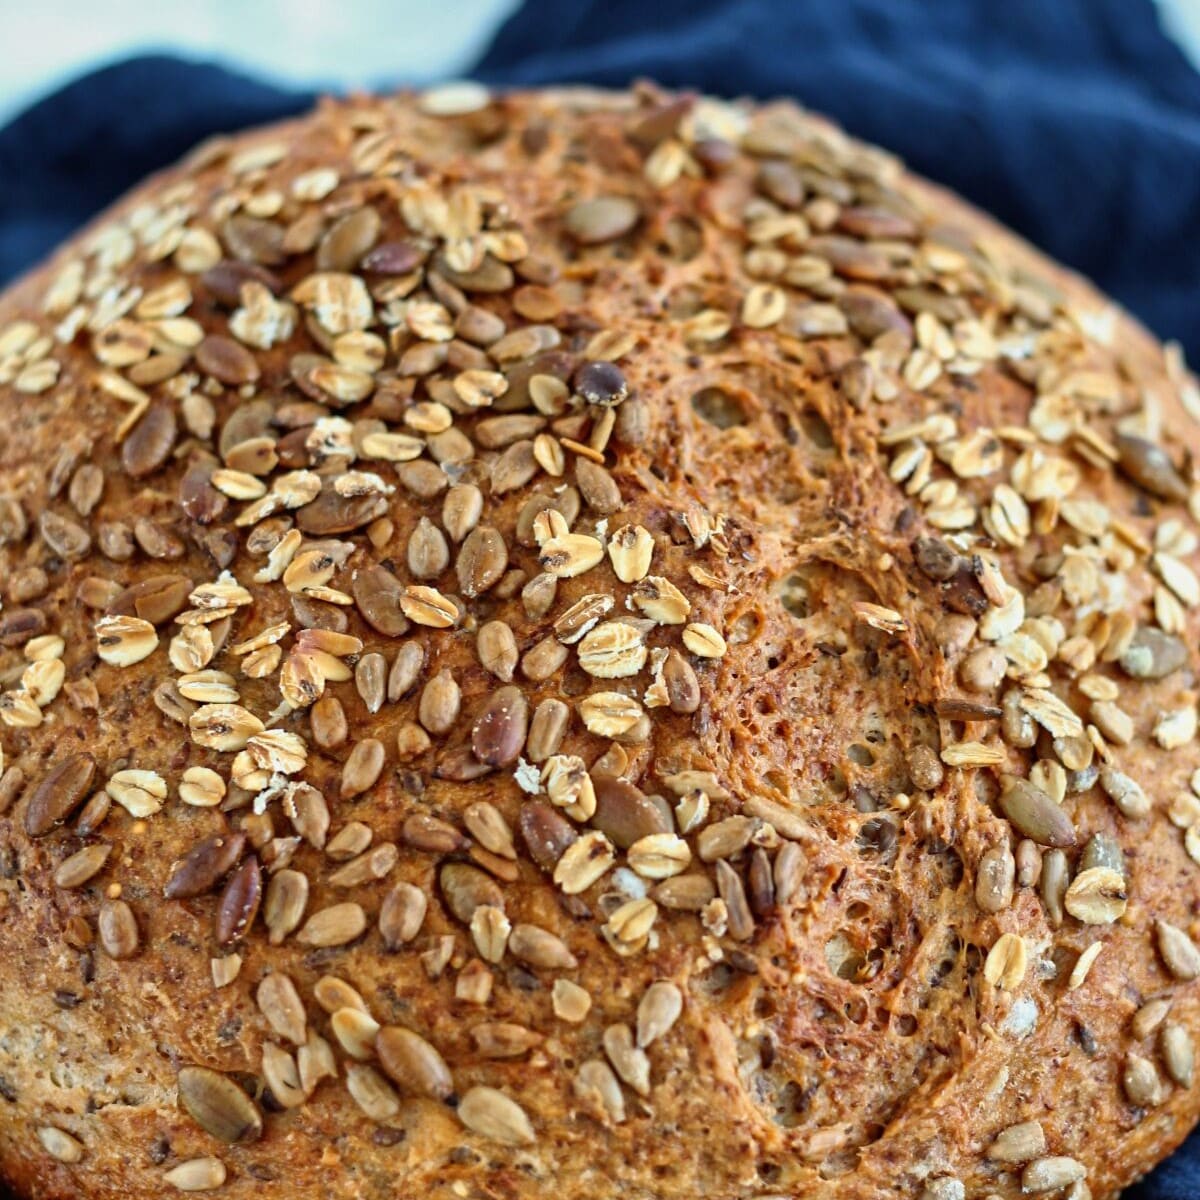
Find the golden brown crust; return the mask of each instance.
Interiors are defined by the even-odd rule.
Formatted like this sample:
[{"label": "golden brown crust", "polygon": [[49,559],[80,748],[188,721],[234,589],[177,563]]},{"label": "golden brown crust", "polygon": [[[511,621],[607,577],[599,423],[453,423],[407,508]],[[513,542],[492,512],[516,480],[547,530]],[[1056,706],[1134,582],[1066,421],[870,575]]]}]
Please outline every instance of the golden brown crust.
[{"label": "golden brown crust", "polygon": [[1196,387],[1178,359],[1091,290],[961,203],[793,106],[737,107],[658,93],[545,92],[492,98],[471,89],[324,105],[313,117],[210,145],[137,192],[0,300],[0,862],[0,1171],[24,1198],[139,1199],[202,1181],[235,1198],[275,1187],[305,1197],[919,1197],[1112,1196],[1181,1141],[1198,1115],[1191,1062],[1200,970],[1200,756],[1196,744]]}]

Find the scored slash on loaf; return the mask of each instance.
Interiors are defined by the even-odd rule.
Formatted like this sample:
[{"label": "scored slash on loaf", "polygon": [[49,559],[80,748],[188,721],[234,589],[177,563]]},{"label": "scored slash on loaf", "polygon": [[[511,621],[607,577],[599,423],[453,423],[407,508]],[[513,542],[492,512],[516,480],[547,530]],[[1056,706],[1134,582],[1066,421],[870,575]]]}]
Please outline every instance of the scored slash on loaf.
[{"label": "scored slash on loaf", "polygon": [[1111,1197],[1179,1142],[1197,1116],[1193,1033],[1200,1018],[1200,747],[1197,743],[1200,393],[1182,361],[1087,287],[896,162],[787,103],[757,106],[660,91],[493,94],[476,84],[337,102],[281,127],[212,141],[115,208],[0,301],[0,1075],[0,1174],[22,1195],[137,1200],[176,1190],[369,1200],[383,1196],[916,1198]]}]

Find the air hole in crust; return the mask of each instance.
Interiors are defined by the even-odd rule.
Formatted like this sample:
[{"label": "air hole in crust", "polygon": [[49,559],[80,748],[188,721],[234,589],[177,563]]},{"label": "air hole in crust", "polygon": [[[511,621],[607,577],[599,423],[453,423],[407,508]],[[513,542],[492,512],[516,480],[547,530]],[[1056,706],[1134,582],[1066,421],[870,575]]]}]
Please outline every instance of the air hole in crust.
[{"label": "air hole in crust", "polygon": [[911,1037],[917,1030],[918,1026],[918,1022],[916,1018],[910,1014],[904,1013],[896,1016],[893,1022],[893,1027],[898,1036],[905,1037]]},{"label": "air hole in crust", "polygon": [[883,858],[891,857],[895,850],[898,836],[894,822],[885,816],[869,820],[862,826],[856,839],[860,854],[876,854]]},{"label": "air hole in crust", "polygon": [[693,409],[701,419],[721,429],[726,429],[746,424],[748,417],[739,400],[729,393],[719,388],[709,386],[694,394],[691,399]]},{"label": "air hole in crust", "polygon": [[799,420],[804,433],[810,442],[819,449],[827,451],[833,449],[835,444],[831,428],[822,415],[814,409],[807,408],[801,412]]},{"label": "air hole in crust", "polygon": [[741,614],[734,620],[727,632],[727,639],[730,644],[744,644],[752,641],[759,636],[763,625],[762,615],[756,611],[749,611]]},{"label": "air hole in crust", "polygon": [[804,619],[811,615],[808,581],[801,573],[797,572],[785,578],[780,585],[779,592],[781,604],[790,615],[797,619]]},{"label": "air hole in crust", "polygon": [[827,963],[831,972],[841,980],[856,981],[866,962],[865,956],[853,945],[845,932],[839,932],[827,941],[824,950]]},{"label": "air hole in crust", "polygon": [[851,762],[858,766],[867,767],[874,765],[876,757],[869,747],[856,743],[849,746],[847,750],[847,756]]}]

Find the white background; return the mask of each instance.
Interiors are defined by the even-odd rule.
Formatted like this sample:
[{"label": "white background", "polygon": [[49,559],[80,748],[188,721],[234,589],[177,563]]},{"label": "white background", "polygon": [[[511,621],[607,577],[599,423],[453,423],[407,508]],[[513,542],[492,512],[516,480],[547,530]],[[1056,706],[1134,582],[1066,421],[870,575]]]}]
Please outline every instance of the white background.
[{"label": "white background", "polygon": [[[172,51],[200,58],[216,58],[280,82],[311,87],[385,86],[457,76],[472,63],[519,0],[0,0],[0,40],[4,59],[0,71],[0,123],[31,102],[88,69],[140,51]],[[1200,0],[1158,0],[1165,27],[1200,66]]]},{"label": "white background", "polygon": [[222,62],[280,82],[309,87],[387,86],[454,77],[472,64],[519,0],[0,0],[0,123],[31,102],[84,71],[128,55],[163,50]]}]

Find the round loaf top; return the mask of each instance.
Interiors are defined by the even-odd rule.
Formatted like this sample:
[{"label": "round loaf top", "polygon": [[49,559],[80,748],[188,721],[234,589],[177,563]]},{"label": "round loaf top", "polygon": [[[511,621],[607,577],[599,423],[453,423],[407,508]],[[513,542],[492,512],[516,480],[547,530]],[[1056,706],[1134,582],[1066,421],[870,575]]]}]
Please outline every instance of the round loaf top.
[{"label": "round loaf top", "polygon": [[1109,1197],[1179,1143],[1198,1115],[1191,1031],[1200,1019],[1200,751],[1196,741],[1200,394],[1182,362],[1090,289],[957,201],[792,104],[731,104],[654,89],[492,95],[464,84],[414,96],[329,102],[303,120],[209,144],[131,196],[0,300],[0,1172],[24,1199],[145,1200],[178,1189],[302,1200],[826,1197],[835,1200]]}]

